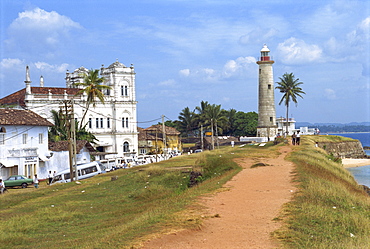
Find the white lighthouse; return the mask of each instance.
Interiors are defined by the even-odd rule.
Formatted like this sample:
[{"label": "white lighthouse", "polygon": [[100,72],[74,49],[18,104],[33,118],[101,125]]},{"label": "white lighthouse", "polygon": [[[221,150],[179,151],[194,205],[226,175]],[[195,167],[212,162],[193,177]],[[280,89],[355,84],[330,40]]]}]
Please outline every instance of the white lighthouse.
[{"label": "white lighthouse", "polygon": [[262,137],[271,138],[276,136],[277,132],[276,116],[274,96],[274,91],[273,70],[272,65],[274,62],[269,56],[270,51],[266,45],[264,45],[260,52],[261,52],[261,56],[257,62],[256,62],[259,66],[259,88],[258,117],[257,136]]}]

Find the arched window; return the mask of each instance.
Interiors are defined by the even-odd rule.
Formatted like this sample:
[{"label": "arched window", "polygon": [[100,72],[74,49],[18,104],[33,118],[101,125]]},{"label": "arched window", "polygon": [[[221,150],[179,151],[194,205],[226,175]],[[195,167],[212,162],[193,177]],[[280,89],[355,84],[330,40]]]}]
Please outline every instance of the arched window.
[{"label": "arched window", "polygon": [[0,127],[0,133],[6,133],[6,128],[4,127]]},{"label": "arched window", "polygon": [[123,147],[123,152],[129,152],[130,151],[129,148],[129,143],[128,142],[124,142]]}]

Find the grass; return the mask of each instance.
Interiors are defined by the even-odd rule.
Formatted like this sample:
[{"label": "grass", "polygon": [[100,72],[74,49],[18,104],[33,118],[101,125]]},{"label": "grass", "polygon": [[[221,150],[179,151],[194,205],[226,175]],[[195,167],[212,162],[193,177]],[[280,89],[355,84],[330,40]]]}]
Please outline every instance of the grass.
[{"label": "grass", "polygon": [[344,248],[348,249],[353,248],[369,248],[370,242],[370,198],[355,181],[351,174],[345,170],[339,161],[334,160],[323,150],[314,146],[316,142],[350,141],[348,139],[336,136],[303,136],[301,146],[297,146],[289,159],[293,161],[296,165],[295,180],[297,182],[299,190],[292,201],[285,206],[284,212],[287,216],[285,218],[286,225],[282,229],[278,230],[275,234],[284,244],[286,248]]},{"label": "grass", "polygon": [[[198,228],[202,222],[202,208],[196,201],[199,196],[211,193],[218,189],[241,169],[232,159],[243,156],[260,156],[269,151],[268,155],[276,155],[275,148],[259,148],[248,146],[244,148],[223,148],[217,151],[200,153],[173,158],[169,160],[140,167],[115,171],[81,181],[81,184],[71,183],[48,186],[43,182],[38,189],[31,188],[23,189],[10,189],[8,193],[0,196],[0,221],[3,229],[0,235],[0,245],[4,248],[52,248],[56,247],[71,248],[134,248],[142,242],[156,234],[187,228]],[[188,188],[189,174],[191,170],[202,172],[201,182],[193,188]],[[117,180],[111,181],[111,176],[117,176]]]},{"label": "grass", "polygon": [[[158,163],[111,172],[82,181],[80,185],[71,183],[48,186],[42,183],[39,189],[30,188],[24,189],[10,189],[8,193],[0,196],[0,222],[2,229],[0,236],[0,244],[2,248],[136,248],[144,241],[158,234],[189,228],[200,228],[204,218],[203,208],[197,200],[201,196],[211,194],[220,189],[222,185],[242,169],[234,162],[235,158],[247,157],[263,162],[263,158],[278,156],[278,149],[281,145],[274,146],[270,143],[263,147],[250,145],[239,148],[225,147],[215,151],[182,156]],[[367,248],[370,243],[370,202],[368,197],[341,164],[332,158],[323,150],[314,146],[318,139],[324,142],[331,140],[342,141],[340,137],[322,136],[302,136],[302,146],[295,146],[288,159],[296,164],[294,180],[298,189],[293,200],[285,205],[282,215],[275,220],[283,220],[285,225],[273,234],[283,242],[284,248]],[[190,170],[202,172],[201,182],[194,187],[188,188]],[[117,180],[111,181],[111,176],[118,176]],[[211,217],[218,218],[219,213]]]}]

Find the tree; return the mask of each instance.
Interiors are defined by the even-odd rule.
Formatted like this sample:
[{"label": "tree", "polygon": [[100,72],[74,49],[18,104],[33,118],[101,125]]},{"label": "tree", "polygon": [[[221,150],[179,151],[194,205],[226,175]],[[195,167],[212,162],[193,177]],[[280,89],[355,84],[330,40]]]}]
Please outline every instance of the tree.
[{"label": "tree", "polygon": [[246,113],[241,111],[238,111],[235,116],[236,116],[236,120],[235,123],[236,127],[235,136],[256,136],[257,130],[258,118],[258,114],[255,112],[250,112]]},{"label": "tree", "polygon": [[[62,111],[58,111],[52,110],[51,111],[53,118],[54,126],[50,127],[49,134],[49,139],[54,142],[63,141],[68,139],[67,125],[65,115]],[[85,140],[91,143],[95,143],[97,140],[95,136],[90,132],[85,129],[85,126],[81,128],[77,128],[79,124],[78,121],[75,121],[76,133],[76,140]]]},{"label": "tree", "polygon": [[226,120],[226,121],[223,126],[223,134],[228,135],[234,136],[237,127],[236,126],[236,115],[237,111],[235,109],[232,109],[228,110],[224,110],[222,111],[222,115],[225,116]]},{"label": "tree", "polygon": [[195,133],[195,129],[198,129],[197,124],[198,117],[197,116],[195,112],[190,110],[189,107],[185,107],[180,113],[178,117],[179,121],[175,122],[177,123],[177,127],[181,133],[186,135],[187,136],[190,134],[194,135]]},{"label": "tree", "polygon": [[91,69],[92,70],[89,70],[88,74],[85,75],[83,83],[75,83],[76,86],[82,86],[83,88],[76,94],[78,95],[82,95],[80,94],[86,93],[87,97],[86,108],[80,123],[80,128],[81,130],[83,126],[85,126],[84,122],[83,122],[91,104],[94,108],[98,102],[97,100],[104,104],[105,103],[104,99],[104,95],[102,91],[103,90],[107,89],[111,89],[111,87],[110,86],[102,85],[104,81],[104,77],[99,77],[99,71],[100,70],[96,69],[95,70]]},{"label": "tree", "polygon": [[222,129],[217,125],[227,121],[227,119],[226,117],[222,115],[223,111],[221,108],[221,105],[211,104],[213,105],[208,105],[205,110],[204,117],[205,115],[205,123],[210,125],[211,130],[212,134],[212,147],[214,150],[214,145],[213,138],[214,134],[213,133],[214,127],[215,129],[216,137],[218,137],[218,132],[220,128],[220,133],[222,133]]},{"label": "tree", "polygon": [[60,111],[51,110],[52,115],[54,123],[54,126],[50,127],[49,131],[49,135],[48,135],[50,140],[56,142],[66,140],[68,136],[66,126],[66,121],[62,112]]},{"label": "tree", "polygon": [[208,102],[209,101],[201,101],[200,106],[198,106],[194,109],[198,112],[199,117],[199,121],[201,125],[204,125],[206,122],[205,114],[207,109],[210,105]]},{"label": "tree", "polygon": [[284,102],[285,107],[286,105],[286,132],[288,135],[288,129],[289,123],[288,119],[289,105],[290,101],[292,101],[297,104],[297,97],[301,97],[303,99],[302,95],[300,94],[305,94],[300,86],[304,83],[303,82],[299,82],[299,78],[295,78],[294,74],[293,73],[287,74],[289,73],[285,73],[282,77],[279,77],[280,81],[275,83],[279,84],[278,85],[275,89],[279,89],[282,94],[283,92],[283,95],[279,103],[279,105]]}]

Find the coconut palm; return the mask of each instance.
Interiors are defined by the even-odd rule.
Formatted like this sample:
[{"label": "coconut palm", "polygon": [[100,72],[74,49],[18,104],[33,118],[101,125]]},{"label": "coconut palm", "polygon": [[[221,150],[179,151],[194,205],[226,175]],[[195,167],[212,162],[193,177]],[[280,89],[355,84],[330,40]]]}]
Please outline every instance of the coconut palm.
[{"label": "coconut palm", "polygon": [[288,134],[288,128],[289,124],[288,119],[289,105],[290,101],[292,101],[297,104],[297,97],[301,97],[303,99],[302,95],[300,94],[305,94],[300,86],[304,83],[303,82],[299,82],[299,78],[295,78],[294,74],[292,73],[286,73],[281,77],[279,77],[280,81],[275,83],[279,84],[278,85],[275,89],[279,89],[282,94],[283,92],[283,95],[279,103],[279,105],[284,102],[285,107],[286,105],[286,134]]},{"label": "coconut palm", "polygon": [[100,70],[96,69],[95,70],[91,69],[92,70],[89,70],[88,74],[85,75],[83,83],[75,83],[76,86],[82,86],[83,88],[76,95],[80,95],[84,93],[87,95],[87,99],[85,111],[82,118],[80,125],[81,130],[84,125],[84,119],[89,109],[89,108],[91,104],[94,108],[98,102],[98,99],[101,103],[105,104],[104,95],[102,91],[102,90],[109,89],[111,89],[111,87],[106,85],[101,85],[105,81],[104,77],[99,77],[99,71]]},{"label": "coconut palm", "polygon": [[[226,122],[228,120],[227,119],[223,114],[223,110],[221,109],[221,105],[211,104],[213,105],[208,105],[205,110],[205,120],[206,124],[210,124],[212,136],[212,149],[214,149],[213,134],[214,127],[215,129],[216,137],[218,137],[218,131],[220,128],[219,126],[218,128],[218,123]],[[220,133],[222,133],[222,130],[220,130]],[[218,144],[218,139],[217,142]]]},{"label": "coconut palm", "polygon": [[185,133],[187,137],[189,134],[193,134],[194,136],[194,131],[197,127],[197,120],[198,120],[197,116],[194,111],[191,111],[188,106],[180,112],[178,117],[179,119],[179,121],[177,122],[179,130],[183,133]]}]

